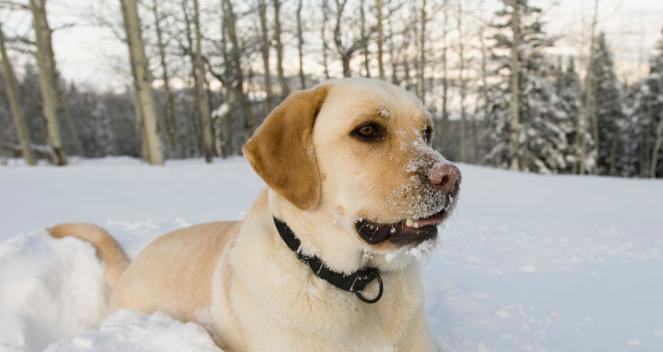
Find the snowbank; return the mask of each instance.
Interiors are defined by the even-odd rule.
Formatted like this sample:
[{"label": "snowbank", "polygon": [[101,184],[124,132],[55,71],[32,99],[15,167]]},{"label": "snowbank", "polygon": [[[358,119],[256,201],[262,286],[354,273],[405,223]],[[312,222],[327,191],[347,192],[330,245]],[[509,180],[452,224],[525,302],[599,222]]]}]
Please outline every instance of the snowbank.
[{"label": "snowbank", "polygon": [[161,312],[156,312],[149,316],[126,310],[120,310],[104,321],[97,331],[88,332],[80,335],[62,340],[48,347],[44,352],[85,352],[89,351],[104,352],[130,351],[135,352],[217,352],[221,351],[202,327],[196,324],[180,322]]},{"label": "snowbank", "polygon": [[[425,310],[435,339],[449,352],[462,351],[590,351],[615,352],[634,351],[661,352],[663,348],[663,180],[631,180],[601,177],[537,176],[462,165],[463,181],[460,202],[450,223],[442,227],[439,246],[424,261]],[[237,159],[205,165],[202,160],[168,162],[165,167],[148,167],[133,160],[111,159],[81,161],[65,168],[41,167],[0,167],[0,351],[40,351],[50,343],[49,351],[74,351],[85,350],[120,351],[187,350],[188,346],[198,346],[195,350],[212,350],[207,334],[195,325],[176,322],[160,313],[145,317],[125,311],[98,325],[105,313],[106,291],[100,266],[90,245],[71,239],[51,241],[43,229],[58,222],[76,220],[94,222],[108,229],[132,257],[157,236],[173,229],[209,220],[241,218],[251,205],[263,185],[244,161]]]},{"label": "snowbank", "polygon": [[102,319],[106,313],[107,299],[107,288],[103,278],[102,267],[91,245],[73,239],[53,240],[43,231],[37,234],[18,235],[0,242],[0,351],[41,351],[50,343],[61,338],[94,328]]}]

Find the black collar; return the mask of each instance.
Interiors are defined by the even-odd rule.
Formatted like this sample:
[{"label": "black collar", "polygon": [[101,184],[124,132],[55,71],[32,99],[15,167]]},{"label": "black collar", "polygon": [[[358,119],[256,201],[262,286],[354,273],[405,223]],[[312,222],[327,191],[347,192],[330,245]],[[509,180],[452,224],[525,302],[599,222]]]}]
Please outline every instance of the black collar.
[{"label": "black collar", "polygon": [[[273,219],[276,227],[282,239],[291,250],[296,253],[298,259],[307,264],[315,275],[342,290],[354,293],[362,301],[366,303],[375,303],[380,300],[383,293],[383,283],[381,278],[379,269],[372,267],[367,267],[356,271],[350,274],[345,274],[334,271],[325,265],[319,257],[306,255],[301,252],[301,242],[296,236],[290,227],[284,222],[274,217]],[[372,280],[377,280],[379,285],[379,292],[375,298],[369,299],[362,295],[362,291]]]}]

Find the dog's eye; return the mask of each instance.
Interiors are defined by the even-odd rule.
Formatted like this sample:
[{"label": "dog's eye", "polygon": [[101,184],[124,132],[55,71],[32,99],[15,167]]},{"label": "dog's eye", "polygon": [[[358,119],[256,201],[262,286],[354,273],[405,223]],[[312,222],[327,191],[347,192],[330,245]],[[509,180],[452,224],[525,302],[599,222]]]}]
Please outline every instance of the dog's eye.
[{"label": "dog's eye", "polygon": [[432,139],[432,128],[428,126],[422,131],[422,136],[424,140],[427,144],[430,144]]},{"label": "dog's eye", "polygon": [[351,135],[363,141],[371,142],[381,140],[385,137],[384,133],[384,129],[379,125],[373,122],[369,122],[361,125],[355,128],[351,133]]}]

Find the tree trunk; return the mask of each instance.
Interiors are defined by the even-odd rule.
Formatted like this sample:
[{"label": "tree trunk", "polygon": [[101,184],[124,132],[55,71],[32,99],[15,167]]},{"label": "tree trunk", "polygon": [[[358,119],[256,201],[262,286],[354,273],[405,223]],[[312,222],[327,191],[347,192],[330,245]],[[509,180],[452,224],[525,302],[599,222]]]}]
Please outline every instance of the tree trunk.
[{"label": "tree trunk", "polygon": [[598,0],[594,1],[594,10],[591,27],[590,40],[589,59],[586,76],[585,87],[585,97],[584,108],[581,114],[578,123],[578,133],[579,153],[578,157],[579,161],[579,174],[583,175],[588,172],[586,161],[587,153],[587,131],[588,123],[592,124],[592,135],[595,147],[598,148],[599,144],[598,127],[596,109],[596,103],[594,89],[594,80],[592,68],[592,64],[594,60],[595,48],[595,41],[598,12]]},{"label": "tree trunk", "polygon": [[383,0],[376,0],[375,4],[376,22],[376,34],[377,58],[379,74],[379,79],[384,80],[385,79],[384,58],[384,39],[383,16]]},{"label": "tree trunk", "polygon": [[23,157],[28,165],[35,165],[36,163],[31,147],[31,140],[28,127],[24,118],[22,109],[18,101],[18,86],[15,74],[7,53],[5,46],[5,40],[4,33],[0,25],[0,58],[2,61],[2,74],[4,78],[6,93],[10,109],[15,125],[17,137],[20,144]]},{"label": "tree trunk", "polygon": [[166,97],[164,113],[164,125],[166,128],[169,144],[169,148],[171,156],[175,156],[177,153],[177,147],[176,120],[174,98],[170,85],[170,80],[166,56],[166,46],[163,37],[161,25],[161,14],[159,13],[158,0],[152,0],[152,9],[154,17],[157,40],[157,44],[162,72],[161,78],[163,82],[164,90]]},{"label": "tree trunk", "polygon": [[652,152],[650,164],[650,169],[649,176],[652,178],[656,178],[657,166],[660,152],[663,145],[663,109],[660,114],[659,121],[656,130],[656,136]]},{"label": "tree trunk", "polygon": [[274,103],[273,98],[273,94],[271,78],[270,55],[270,49],[271,47],[270,43],[267,16],[267,7],[266,0],[259,0],[258,5],[258,10],[260,19],[261,35],[261,51],[263,64],[264,82],[266,94],[266,102],[267,110],[271,111]]},{"label": "tree trunk", "polygon": [[272,0],[273,7],[274,11],[274,34],[275,44],[277,56],[277,73],[281,90],[281,96],[286,97],[289,93],[289,88],[288,83],[285,76],[283,66],[283,54],[282,33],[280,13],[281,5],[281,0]]},{"label": "tree trunk", "polygon": [[519,120],[519,108],[520,101],[519,97],[520,89],[519,85],[520,81],[520,67],[519,56],[520,34],[520,17],[519,19],[520,5],[519,0],[512,0],[513,16],[511,26],[513,36],[513,40],[511,50],[511,114],[509,138],[509,148],[510,170],[520,170],[518,151],[518,146],[520,129]]},{"label": "tree trunk", "polygon": [[345,77],[350,77],[351,73],[350,62],[356,50],[360,49],[364,39],[360,35],[359,41],[356,41],[347,48],[343,45],[342,38],[343,29],[342,24],[343,14],[348,0],[336,0],[336,14],[334,30],[334,43],[341,60],[343,75]]},{"label": "tree trunk", "polygon": [[[480,29],[480,37],[481,63],[481,84],[482,110],[483,114],[482,118],[484,121],[489,118],[489,109],[488,80],[488,70],[487,66],[488,62],[488,50],[486,46],[485,39],[485,29],[483,24]],[[478,139],[478,134],[475,130],[475,156],[476,162],[480,164],[482,163],[479,154],[481,148]]]},{"label": "tree trunk", "polygon": [[349,56],[342,56],[341,59],[342,63],[343,77],[351,77],[351,72],[350,63],[351,57]]},{"label": "tree trunk", "polygon": [[[196,76],[196,62],[194,38],[194,31],[191,18],[189,14],[188,4],[189,0],[182,0],[180,4],[183,16],[185,33],[186,45],[184,49],[189,59],[191,67],[191,73],[190,77],[194,77],[194,81]],[[195,136],[195,141],[192,137],[190,140],[190,145],[195,151],[196,156],[200,153],[205,154],[205,149],[203,138],[201,115],[199,111],[199,104],[194,104],[191,115],[194,118],[187,118],[191,133],[191,137]],[[199,93],[196,89],[195,81],[194,84],[194,94],[195,100],[197,103],[199,99],[198,96]]]},{"label": "tree trunk", "polygon": [[303,33],[302,18],[303,0],[299,0],[296,13],[297,29],[298,46],[299,66],[299,73],[300,85],[301,89],[306,89],[306,83],[304,71],[304,65],[303,58],[304,54],[303,52],[304,40]]},{"label": "tree trunk", "polygon": [[127,37],[127,41],[130,59],[133,68],[135,87],[137,90],[137,103],[139,104],[143,122],[144,134],[148,152],[148,162],[153,165],[162,165],[164,161],[161,148],[161,144],[158,131],[158,126],[155,105],[151,83],[152,78],[149,70],[148,63],[145,53],[144,43],[142,38],[140,22],[136,0],[120,0]]},{"label": "tree trunk", "polygon": [[458,80],[459,78],[460,108],[459,159],[462,162],[466,162],[466,109],[465,104],[466,92],[465,69],[465,53],[463,24],[462,19],[463,15],[462,0],[458,0],[457,5],[457,14],[456,18],[457,22],[458,40],[458,47],[459,73]]},{"label": "tree trunk", "polygon": [[365,74],[366,77],[371,77],[370,70],[369,48],[368,47],[369,42],[368,39],[369,34],[367,32],[366,27],[365,0],[360,0],[360,35],[362,42],[362,54],[364,59],[363,62]]},{"label": "tree trunk", "polygon": [[52,33],[48,22],[44,0],[30,0],[29,3],[33,18],[33,26],[35,34],[37,50],[37,64],[39,72],[39,82],[42,99],[42,111],[46,120],[48,140],[52,150],[52,156],[54,164],[61,166],[66,165],[66,158],[62,146],[58,116],[60,105],[57,89],[56,74],[56,69],[51,39]]},{"label": "tree trunk", "polygon": [[448,45],[447,41],[448,31],[449,14],[448,10],[449,6],[448,0],[445,0],[443,4],[443,18],[442,41],[443,46],[442,51],[442,99],[441,115],[442,120],[439,129],[438,136],[442,140],[439,142],[440,150],[443,154],[447,154],[450,152],[449,147],[450,143],[448,107]]},{"label": "tree trunk", "polygon": [[[401,48],[397,49],[401,52],[400,66],[401,64],[403,72],[402,80],[402,84],[406,87],[410,87],[412,75],[411,76],[410,61],[411,45],[417,42],[417,37],[412,38],[413,32],[416,31],[416,22],[414,25],[410,25],[405,28],[403,32],[403,39],[401,44]],[[416,16],[410,16],[416,18],[418,15],[415,7],[414,12]],[[415,52],[415,63],[418,59],[416,49]],[[414,87],[415,91],[419,88],[418,87]]]},{"label": "tree trunk", "polygon": [[395,42],[394,36],[395,36],[393,29],[393,23],[391,17],[387,17],[388,38],[387,36],[389,55],[389,60],[391,72],[391,82],[397,85],[401,82],[398,76],[398,61],[396,53]]},{"label": "tree trunk", "polygon": [[[241,65],[241,56],[239,44],[236,31],[236,17],[231,0],[223,0],[224,8],[224,26],[227,37],[230,42],[231,48],[229,56],[230,60],[231,86],[229,94],[233,95],[232,100],[241,109],[242,121],[244,129],[244,137],[248,136],[252,131],[252,127],[250,121],[250,105],[245,97],[243,87],[244,77]],[[237,151],[241,147],[237,145]],[[231,105],[231,112],[233,109]]]},{"label": "tree trunk", "polygon": [[322,50],[323,70],[325,78],[328,79],[330,78],[329,63],[328,57],[329,55],[329,47],[328,43],[326,39],[327,27],[329,19],[328,17],[329,9],[328,0],[322,0],[322,5],[321,3],[323,19],[322,21],[320,37],[322,38]]},{"label": "tree trunk", "polygon": [[[138,81],[136,79],[136,68],[133,57],[130,56],[130,65],[132,76],[132,82],[133,90],[132,99],[136,121],[136,128],[138,132],[139,146],[139,155],[144,160],[149,160],[149,152],[143,119],[143,113],[139,95]],[[126,7],[124,3],[121,3],[121,10],[124,17],[126,12]],[[123,21],[123,27],[126,34],[129,31],[127,22]],[[126,40],[128,46],[128,37]]]},{"label": "tree trunk", "polygon": [[195,32],[195,48],[194,71],[194,80],[197,94],[196,95],[202,130],[203,150],[206,162],[211,164],[214,152],[214,147],[211,124],[211,120],[208,96],[205,84],[205,70],[202,55],[202,35],[200,25],[199,0],[193,0],[194,12],[193,21]]},{"label": "tree trunk", "polygon": [[426,56],[426,25],[428,20],[427,15],[427,0],[422,0],[421,4],[420,13],[420,20],[419,41],[419,51],[418,74],[417,81],[419,89],[420,98],[423,104],[426,104],[426,89],[425,78]]}]

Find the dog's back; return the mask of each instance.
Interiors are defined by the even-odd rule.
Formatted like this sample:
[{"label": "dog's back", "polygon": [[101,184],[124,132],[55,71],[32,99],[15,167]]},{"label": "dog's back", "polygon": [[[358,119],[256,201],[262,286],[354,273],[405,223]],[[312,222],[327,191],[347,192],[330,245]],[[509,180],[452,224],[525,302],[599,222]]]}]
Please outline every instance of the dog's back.
[{"label": "dog's back", "polygon": [[210,222],[176,230],[157,239],[142,251],[120,277],[113,294],[110,307],[111,311],[126,308],[151,314],[154,310],[161,310],[180,320],[187,321],[198,320],[196,316],[201,310],[209,308],[211,301],[212,276],[218,260],[226,247],[238,232],[240,222]]},{"label": "dog's back", "polygon": [[238,233],[240,222],[227,221],[200,224],[170,232],[158,238],[151,243],[129,264],[126,256],[115,240],[103,228],[89,224],[60,224],[48,230],[54,238],[74,237],[90,242],[95,248],[106,269],[106,279],[113,290],[110,308],[111,312],[124,308],[147,313],[161,310],[180,320],[187,321],[201,320],[195,315],[210,307],[211,299],[212,277],[218,259],[222,254],[227,245]]}]

